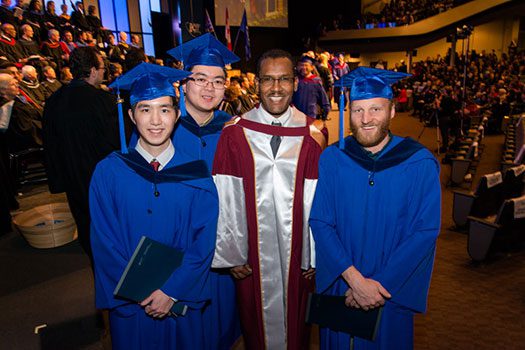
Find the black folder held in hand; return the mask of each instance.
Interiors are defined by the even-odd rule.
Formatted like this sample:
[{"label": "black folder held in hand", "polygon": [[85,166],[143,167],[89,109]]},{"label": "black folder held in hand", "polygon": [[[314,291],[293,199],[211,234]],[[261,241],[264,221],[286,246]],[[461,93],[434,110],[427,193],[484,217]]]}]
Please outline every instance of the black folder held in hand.
[{"label": "black folder held in hand", "polygon": [[[130,300],[136,302],[140,302],[146,298],[154,291],[161,288],[176,269],[181,265],[184,254],[176,249],[165,245],[147,237],[143,236],[136,248],[113,293],[117,297]],[[187,310],[187,306],[177,301],[170,311],[174,314],[183,316]]]},{"label": "black folder held in hand", "polygon": [[366,311],[362,309],[354,308],[345,306],[345,296],[338,296],[315,294],[310,294],[308,299],[306,319],[306,323],[312,323],[317,324],[321,327],[329,328],[334,331],[349,333],[353,336],[373,341],[376,335],[380,321],[383,307]]}]

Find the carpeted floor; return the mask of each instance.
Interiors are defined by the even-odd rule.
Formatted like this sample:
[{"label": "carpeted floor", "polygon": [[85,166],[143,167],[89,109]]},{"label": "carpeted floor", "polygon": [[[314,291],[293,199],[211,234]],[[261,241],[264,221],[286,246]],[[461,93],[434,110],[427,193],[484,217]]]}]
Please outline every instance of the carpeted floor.
[{"label": "carpeted floor", "polygon": [[[482,264],[472,264],[466,250],[466,234],[451,230],[452,190],[446,186],[450,168],[443,165],[441,177],[443,192],[442,230],[438,242],[436,259],[426,315],[416,315],[415,338],[415,349],[525,349],[525,252],[498,256]],[[102,349],[100,321],[94,309],[93,280],[88,260],[83,254],[77,242],[50,250],[38,250],[30,247],[18,233],[11,233],[0,237],[0,327],[0,349]],[[400,113],[393,121],[392,130],[395,134],[416,138],[423,131],[420,141],[432,151],[437,148],[435,127],[424,130],[416,118]],[[498,170],[503,136],[488,136],[485,140],[486,146],[473,182],[475,184],[480,175]],[[65,201],[64,195],[49,195],[45,185],[22,189],[23,195],[19,198],[22,211],[40,204],[56,201]],[[332,142],[338,139],[337,112],[332,112],[328,124]],[[318,337],[313,335],[311,349],[318,349]],[[36,335],[34,327],[48,325]]]}]

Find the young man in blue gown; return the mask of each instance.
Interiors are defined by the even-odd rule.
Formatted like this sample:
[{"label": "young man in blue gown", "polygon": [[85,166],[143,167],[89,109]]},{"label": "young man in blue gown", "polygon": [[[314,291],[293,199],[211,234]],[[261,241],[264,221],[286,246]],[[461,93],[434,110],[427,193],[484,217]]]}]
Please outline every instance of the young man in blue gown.
[{"label": "young man in blue gown", "polygon": [[[316,244],[317,269],[316,278],[318,292],[330,295],[345,295],[347,307],[366,309],[384,307],[375,342],[354,338],[353,349],[411,349],[413,345],[413,315],[425,311],[435,251],[435,244],[440,228],[440,187],[438,162],[426,148],[411,139],[392,135],[389,131],[389,123],[395,114],[391,84],[408,75],[389,71],[360,67],[342,78],[344,86],[351,87],[351,129],[353,134],[337,145],[327,148],[320,158],[318,183],[310,217],[310,223]],[[350,349],[351,335],[321,328],[320,349]]]},{"label": "young man in blue gown", "polygon": [[[175,148],[187,154],[192,160],[204,160],[211,172],[218,141],[224,125],[233,117],[226,112],[215,109],[224,98],[226,75],[225,66],[232,63],[239,61],[238,57],[230,51],[212,35],[208,33],[181,45],[169,51],[172,56],[184,63],[184,69],[192,74],[183,84],[185,113],[182,114],[172,138]],[[204,311],[204,317],[208,326],[209,349],[225,350],[230,348],[240,336],[240,324],[237,307],[234,281],[228,269],[213,269],[210,273],[210,281],[212,292],[211,303]]]},{"label": "young man in blue gown", "polygon": [[[177,108],[173,101],[175,96],[172,83],[188,76],[187,72],[143,63],[130,71],[114,83],[111,87],[130,90],[130,116],[140,136],[135,147],[111,154],[97,165],[90,185],[91,240],[95,264],[96,307],[109,310],[113,349],[205,349],[208,330],[203,318],[202,310],[209,302],[211,294],[209,272],[214,250],[218,209],[217,193],[204,161],[195,161],[172,146],[171,135],[178,116]],[[184,252],[184,258],[180,267],[174,271],[165,284],[140,303],[120,299],[114,296],[113,292],[140,239],[143,235]],[[185,316],[174,317],[169,313],[174,303],[184,303],[189,309]]]}]

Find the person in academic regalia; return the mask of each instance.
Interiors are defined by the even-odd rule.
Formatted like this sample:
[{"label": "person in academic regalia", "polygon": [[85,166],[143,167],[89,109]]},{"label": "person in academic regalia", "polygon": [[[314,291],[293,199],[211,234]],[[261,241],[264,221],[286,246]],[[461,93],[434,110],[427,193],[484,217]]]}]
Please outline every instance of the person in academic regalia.
[{"label": "person in academic regalia", "polygon": [[41,14],[42,6],[40,0],[31,0],[28,7],[27,11],[24,12],[24,22],[30,24],[34,30],[35,36],[35,40],[40,43],[43,38],[42,38],[45,34],[44,21],[44,17],[42,13]]},{"label": "person in academic regalia", "polygon": [[2,24],[0,36],[0,57],[2,56],[10,62],[17,63],[24,58],[24,54],[21,47],[17,44],[16,37],[17,33],[15,28],[12,24],[6,23]]},{"label": "person in academic regalia", "polygon": [[[336,82],[343,76],[350,72],[350,69],[347,63],[345,62],[343,53],[339,53],[333,63],[334,63],[333,70],[332,69],[334,81]],[[337,84],[334,84],[334,98],[337,102],[341,93],[341,88],[337,87]],[[343,104],[345,109],[348,102],[346,93],[344,94],[345,103]]]},{"label": "person in academic regalia", "polygon": [[319,119],[326,120],[331,108],[331,104],[323,87],[321,78],[313,73],[314,69],[315,60],[307,56],[302,56],[297,65],[297,70],[299,74],[299,81],[297,91],[294,92],[293,99],[293,104],[301,111],[307,115]]},{"label": "person in academic regalia", "polygon": [[[178,111],[174,103],[175,93],[172,83],[188,76],[188,72],[142,63],[114,82],[111,88],[131,90],[129,115],[139,132],[139,140],[135,147],[127,148],[124,137],[121,141],[122,150],[111,154],[97,165],[90,185],[91,237],[95,266],[96,307],[108,309],[113,349],[210,349],[205,342],[209,330],[203,320],[202,308],[206,306],[211,294],[208,276],[214,249],[218,210],[217,193],[204,161],[194,161],[173,147],[170,137],[177,119]],[[139,303],[117,298],[112,294],[142,236],[146,236],[161,243],[177,249],[184,253],[182,264],[175,270],[162,287]],[[175,303],[182,303],[189,307],[185,316],[171,316],[170,311]]]},{"label": "person in academic regalia", "polygon": [[55,70],[50,66],[45,66],[42,71],[43,74],[45,78],[42,83],[43,87],[44,85],[48,90],[50,95],[57,91],[62,87],[62,83],[57,79]]},{"label": "person in academic regalia", "polygon": [[[310,216],[310,225],[315,239],[316,255],[316,288],[318,292],[329,295],[346,296],[346,306],[366,310],[383,306],[383,311],[375,341],[353,338],[353,349],[411,349],[413,345],[413,314],[425,311],[434,258],[436,241],[440,228],[440,193],[439,164],[430,151],[412,139],[395,136],[389,132],[389,123],[395,114],[391,84],[409,75],[404,73],[360,67],[341,78],[339,84],[350,88],[351,109],[350,124],[353,135],[326,149],[319,162],[319,179]],[[350,334],[320,328],[320,349],[348,349],[352,347]]]},{"label": "person in academic regalia", "polygon": [[223,268],[229,267],[236,280],[238,303],[244,340],[247,349],[307,349],[309,345],[309,326],[305,324],[305,310],[308,293],[313,291],[313,254],[308,219],[311,201],[317,180],[317,162],[327,139],[323,122],[308,117],[290,104],[293,92],[297,85],[291,54],[281,50],[270,50],[262,55],[257,64],[258,83],[261,105],[227,123],[219,139],[213,167],[213,172],[220,199],[220,211],[215,255],[212,266]]},{"label": "person in academic regalia", "polygon": [[60,35],[57,29],[51,29],[48,33],[48,39],[42,43],[41,51],[43,56],[48,57],[54,67],[58,70],[62,68],[69,59],[70,51],[66,44],[60,40]]},{"label": "person in academic regalia", "polygon": [[18,94],[18,83],[16,79],[9,74],[5,73],[0,73],[0,235],[12,231],[10,210],[18,209],[19,205],[16,199],[16,188],[14,179],[9,168],[9,143],[7,131],[9,129],[12,116],[12,111],[15,99]]},{"label": "person in academic regalia", "polygon": [[53,1],[48,1],[46,4],[46,9],[43,16],[44,28],[45,30],[54,29],[60,29],[60,19],[56,12],[55,2]]},{"label": "person in academic regalia", "polygon": [[[21,51],[23,55],[23,62],[27,62],[30,56],[36,59],[36,56],[40,56],[41,52],[40,51],[39,44],[33,39],[34,33],[33,28],[28,24],[23,24],[20,28],[21,35],[17,43],[19,46]],[[32,64],[36,64],[33,61]]]},{"label": "person in academic regalia", "polygon": [[0,9],[0,23],[9,23],[17,27],[20,23],[20,19],[14,16],[13,10],[10,8],[11,4],[11,0],[1,0]]},{"label": "person in academic regalia", "polygon": [[[185,69],[193,74],[183,83],[185,107],[186,114],[182,114],[172,138],[175,149],[188,154],[192,159],[205,161],[210,172],[220,134],[225,123],[233,117],[225,112],[215,109],[223,98],[225,89],[225,65],[239,61],[240,59],[210,34],[205,34],[169,51],[176,59],[184,62]],[[212,269],[210,276],[212,295],[210,306],[204,310],[203,316],[207,323],[208,334],[206,338],[212,349],[230,349],[235,342],[240,336],[240,324],[237,307],[234,281],[228,269]]]},{"label": "person in academic regalia", "polygon": [[88,200],[88,190],[91,177],[97,163],[118,148],[118,129],[116,100],[115,96],[98,88],[103,79],[105,67],[102,58],[93,48],[86,47],[75,49],[71,56],[71,68],[74,78],[69,84],[64,86],[52,95],[46,102],[43,119],[43,127],[44,145],[49,188],[51,193],[66,192],[70,208],[77,225],[79,240],[82,247],[91,259],[91,249],[89,241],[90,223]]},{"label": "person in academic regalia", "polygon": [[74,10],[71,15],[70,20],[71,25],[75,28],[77,32],[80,31],[89,31],[90,27],[85,15],[83,2],[79,1],[77,1],[74,6]]}]

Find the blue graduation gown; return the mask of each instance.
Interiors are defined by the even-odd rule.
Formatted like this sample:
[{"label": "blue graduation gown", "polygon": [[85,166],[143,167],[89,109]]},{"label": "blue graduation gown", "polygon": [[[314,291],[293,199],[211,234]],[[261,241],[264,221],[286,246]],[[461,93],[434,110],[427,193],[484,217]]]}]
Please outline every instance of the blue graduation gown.
[{"label": "blue graduation gown", "polygon": [[[321,156],[319,167],[319,179],[310,217],[310,223],[316,244],[317,269],[316,278],[318,292],[331,295],[343,295],[349,287],[340,275],[352,264],[366,277],[378,280],[393,296],[385,305],[379,330],[375,342],[355,338],[355,349],[411,349],[413,345],[413,313],[424,312],[433,264],[436,240],[440,227],[440,196],[439,165],[431,153],[413,140],[394,137],[375,161],[368,157],[352,137],[346,138],[344,151],[334,146],[328,147]],[[349,349],[349,335],[321,328],[320,349]]]},{"label": "blue graduation gown", "polygon": [[[234,342],[239,338],[241,333],[240,324],[236,301],[236,294],[234,280],[228,270],[214,269],[210,272],[211,302],[203,313],[207,330],[207,340],[211,349],[230,349]],[[200,127],[191,116],[182,116],[172,137],[175,150],[183,152],[193,160],[204,160],[211,171],[217,144],[224,124],[233,117],[222,111],[215,111],[213,119],[206,126]]]},{"label": "blue graduation gown", "polygon": [[214,115],[212,120],[206,126],[200,127],[191,116],[187,115],[180,118],[175,131],[172,136],[172,141],[176,150],[181,150],[188,154],[194,160],[204,160],[208,166],[211,173],[212,165],[218,141],[224,124],[232,118],[228,113],[221,111],[214,111]]},{"label": "blue graduation gown", "polygon": [[[201,163],[200,175],[195,175],[192,165],[184,164],[184,169],[174,168],[190,160],[177,152],[167,166],[158,173],[154,173],[150,166],[134,149],[125,157],[116,153],[111,154],[97,165],[90,185],[91,237],[95,266],[96,307],[109,309],[113,349],[206,349],[205,337],[208,333],[202,318],[202,308],[210,298],[209,271],[214,250],[218,212],[218,198],[212,179],[207,173],[205,165]],[[157,319],[150,318],[138,304],[115,298],[113,292],[140,239],[144,235],[185,252],[183,263],[173,274],[160,290],[190,307],[185,317]]]},{"label": "blue graduation gown", "polygon": [[308,116],[315,118],[319,115],[323,116],[327,116],[331,108],[331,105],[322,84],[322,80],[316,76],[308,78],[303,78],[299,79],[298,89],[294,92],[292,101],[294,106]]}]

